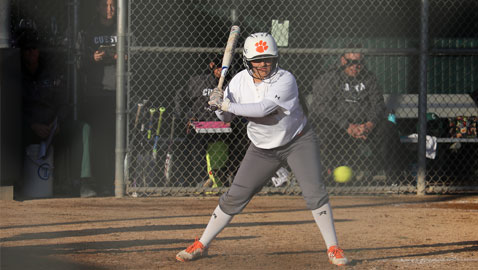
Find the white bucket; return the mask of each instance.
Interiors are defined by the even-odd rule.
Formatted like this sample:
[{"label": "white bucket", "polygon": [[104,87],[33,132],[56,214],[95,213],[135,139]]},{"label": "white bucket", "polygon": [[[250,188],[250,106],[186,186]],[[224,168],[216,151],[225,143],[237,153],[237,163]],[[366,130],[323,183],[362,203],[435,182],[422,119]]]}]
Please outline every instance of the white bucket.
[{"label": "white bucket", "polygon": [[50,146],[47,154],[43,159],[39,158],[40,146],[39,144],[32,144],[27,147],[24,159],[23,193],[24,196],[34,198],[45,198],[53,196],[53,151],[54,153],[53,146]]}]

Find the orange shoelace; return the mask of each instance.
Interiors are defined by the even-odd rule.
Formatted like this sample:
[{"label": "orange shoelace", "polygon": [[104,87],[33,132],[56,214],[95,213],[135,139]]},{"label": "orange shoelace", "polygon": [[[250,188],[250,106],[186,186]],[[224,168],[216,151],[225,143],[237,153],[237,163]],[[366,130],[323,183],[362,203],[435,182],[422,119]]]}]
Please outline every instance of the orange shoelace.
[{"label": "orange shoelace", "polygon": [[196,238],[194,243],[187,248],[186,251],[186,252],[191,253],[197,249],[200,248],[200,249],[204,249],[204,247],[202,243],[197,239],[199,238]]}]

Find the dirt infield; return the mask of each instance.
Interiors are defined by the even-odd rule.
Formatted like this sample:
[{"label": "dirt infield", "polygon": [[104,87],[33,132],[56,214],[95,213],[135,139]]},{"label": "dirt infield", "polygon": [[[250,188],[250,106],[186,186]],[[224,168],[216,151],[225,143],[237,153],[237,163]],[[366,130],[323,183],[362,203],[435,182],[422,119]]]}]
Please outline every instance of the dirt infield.
[{"label": "dirt infield", "polygon": [[[208,257],[189,263],[175,262],[174,255],[192,242],[194,237],[200,235],[218,201],[218,197],[198,198],[187,197],[143,198],[48,199],[24,201],[1,201],[0,226],[1,269],[189,269],[336,269],[327,262],[324,243],[310,213],[301,197],[279,196],[259,196],[254,198],[242,214],[235,217],[232,222],[211,245]],[[389,196],[331,197],[339,240],[347,255],[352,261],[350,265],[341,269],[478,269],[478,196],[462,196]]]}]

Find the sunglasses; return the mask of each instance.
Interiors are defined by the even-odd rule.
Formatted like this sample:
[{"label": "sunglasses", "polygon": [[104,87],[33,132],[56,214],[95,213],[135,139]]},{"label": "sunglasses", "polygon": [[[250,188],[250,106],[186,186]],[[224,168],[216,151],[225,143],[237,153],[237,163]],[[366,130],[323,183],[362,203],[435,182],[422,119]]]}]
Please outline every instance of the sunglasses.
[{"label": "sunglasses", "polygon": [[273,62],[274,59],[270,58],[264,58],[260,59],[252,60],[250,62],[258,64],[256,63],[259,63],[264,62],[265,64],[269,64]]},{"label": "sunglasses", "polygon": [[349,67],[355,65],[356,65],[357,68],[363,68],[365,64],[364,59],[356,60],[348,59],[344,57],[345,62],[345,66]]}]

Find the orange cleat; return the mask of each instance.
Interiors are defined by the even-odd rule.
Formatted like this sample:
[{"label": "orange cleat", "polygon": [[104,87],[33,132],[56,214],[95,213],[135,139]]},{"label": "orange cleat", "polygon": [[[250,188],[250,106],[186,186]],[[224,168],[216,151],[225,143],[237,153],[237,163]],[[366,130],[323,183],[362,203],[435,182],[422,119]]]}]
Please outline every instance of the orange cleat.
[{"label": "orange cleat", "polygon": [[183,262],[192,261],[204,256],[207,256],[207,248],[196,238],[194,243],[191,245],[186,249],[180,252],[176,255],[176,259],[179,261]]},{"label": "orange cleat", "polygon": [[329,260],[330,263],[338,266],[342,266],[347,264],[348,262],[347,258],[344,255],[344,253],[342,249],[341,249],[337,246],[332,246],[328,249],[327,253]]}]

